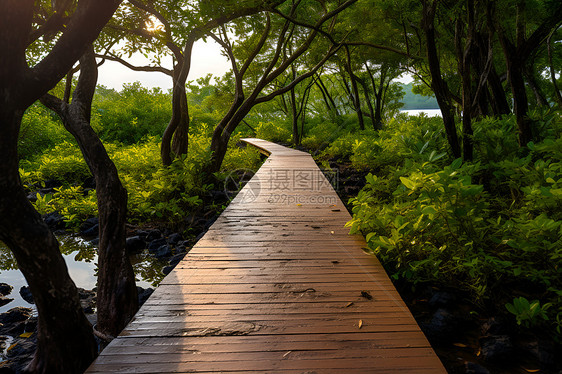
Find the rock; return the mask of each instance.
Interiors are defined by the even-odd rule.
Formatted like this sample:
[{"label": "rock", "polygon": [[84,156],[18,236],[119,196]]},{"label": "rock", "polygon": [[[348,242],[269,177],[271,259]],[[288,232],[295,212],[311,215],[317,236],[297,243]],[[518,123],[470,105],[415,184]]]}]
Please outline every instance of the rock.
[{"label": "rock", "polygon": [[146,243],[145,242],[141,237],[137,235],[137,236],[128,237],[126,240],[126,249],[128,253],[132,254],[139,253],[146,247]]},{"label": "rock", "polygon": [[27,286],[22,286],[20,289],[19,293],[22,298],[27,302],[31,304],[34,304],[34,299],[29,287]]},{"label": "rock", "polygon": [[141,239],[146,240],[147,236],[148,236],[148,232],[143,230],[136,230],[135,232],[137,236],[139,236]]},{"label": "rock", "polygon": [[149,242],[162,237],[162,232],[161,234],[160,230],[154,229],[152,230],[150,230],[147,235],[146,240],[149,241]]},{"label": "rock", "polygon": [[81,235],[87,237],[95,237],[99,235],[99,225],[95,225],[85,230],[80,232]]},{"label": "rock", "polygon": [[155,249],[150,249],[149,247],[149,252],[155,256],[156,258],[160,258],[167,257],[171,256],[172,252],[171,248],[167,245],[163,245]]},{"label": "rock", "polygon": [[57,188],[62,186],[62,183],[59,181],[55,179],[50,179],[43,181],[44,187],[44,188],[49,189]]},{"label": "rock", "polygon": [[95,238],[91,240],[90,239],[90,244],[94,246],[100,245],[99,244],[100,239],[99,238]]},{"label": "rock", "polygon": [[195,242],[198,242],[205,234],[205,232],[201,232],[195,239]]},{"label": "rock", "polygon": [[167,239],[168,244],[173,245],[171,246],[175,245],[183,239],[180,233],[174,233],[170,235],[169,235]]},{"label": "rock", "polygon": [[13,288],[12,286],[6,283],[0,283],[0,295],[5,296],[9,295],[12,292]]},{"label": "rock", "polygon": [[169,265],[167,266],[166,266],[162,268],[162,272],[164,275],[168,275],[174,268],[176,266]]},{"label": "rock", "polygon": [[167,244],[167,240],[164,238],[161,238],[153,240],[148,244],[148,250],[151,252],[157,249],[162,246]]},{"label": "rock", "polygon": [[430,299],[428,303],[430,307],[436,308],[445,307],[450,305],[456,301],[456,297],[452,294],[448,292],[442,291],[436,291]]},{"label": "rock", "polygon": [[481,350],[481,354],[483,359],[488,362],[495,362],[507,360],[512,356],[514,351],[512,343],[510,337],[506,335],[502,335],[498,336],[488,336],[480,338]]},{"label": "rock", "polygon": [[465,365],[465,373],[468,374],[490,374],[489,370],[477,363],[471,362],[466,362]]},{"label": "rock", "polygon": [[145,289],[141,287],[137,286],[138,299],[139,303],[139,308],[142,304],[146,303],[145,302],[150,296],[153,292],[154,290],[151,288],[147,288]]},{"label": "rock", "polygon": [[53,213],[48,213],[42,216],[45,223],[52,230],[64,229],[66,226],[65,221],[64,223],[64,218],[60,213],[56,212],[51,212]]},{"label": "rock", "polygon": [[85,314],[90,314],[95,313],[96,300],[96,296],[97,296],[96,292],[92,290],[86,290],[82,288],[78,288],[78,293],[80,301],[81,306]]},{"label": "rock", "polygon": [[96,217],[92,217],[87,219],[80,225],[80,234],[84,236],[97,236],[99,231],[99,219]]},{"label": "rock", "polygon": [[[26,197],[30,202],[35,203],[37,200],[37,192],[31,192],[33,193],[29,193]],[[1,374],[1,370],[0,372]]]},{"label": "rock", "polygon": [[497,335],[507,335],[510,329],[506,323],[501,318],[495,317],[491,317],[482,324],[481,328],[482,334],[486,336]]},{"label": "rock", "polygon": [[16,307],[11,309],[4,313],[0,314],[0,335],[7,335],[16,336],[26,331],[26,324],[32,317],[33,310],[29,308],[20,307]]},{"label": "rock", "polygon": [[8,304],[9,303],[15,299],[12,298],[8,298],[2,295],[0,295],[0,307]]},{"label": "rock", "polygon": [[422,323],[420,326],[432,344],[443,344],[448,342],[455,336],[454,332],[458,323],[453,314],[444,309],[440,308],[433,315],[429,323]]},{"label": "rock", "polygon": [[540,363],[541,369],[548,370],[555,368],[557,365],[557,357],[559,357],[559,354],[553,344],[547,341],[539,341],[529,344],[528,349],[531,353]]},{"label": "rock", "polygon": [[169,264],[175,267],[185,256],[185,253],[180,253],[175,255],[169,260]]}]

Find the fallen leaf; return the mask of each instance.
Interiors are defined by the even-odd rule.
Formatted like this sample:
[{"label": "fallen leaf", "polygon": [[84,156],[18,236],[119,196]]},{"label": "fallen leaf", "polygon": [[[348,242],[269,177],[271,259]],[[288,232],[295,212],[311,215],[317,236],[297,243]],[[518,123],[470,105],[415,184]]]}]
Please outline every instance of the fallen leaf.
[{"label": "fallen leaf", "polygon": [[17,346],[18,343],[15,343],[11,345],[6,349],[6,352],[8,352]]},{"label": "fallen leaf", "polygon": [[481,351],[480,348],[476,354],[476,356],[480,356],[481,355]]},{"label": "fallen leaf", "polygon": [[23,333],[19,336],[22,338],[28,338],[33,335],[33,332],[25,332],[27,333]]},{"label": "fallen leaf", "polygon": [[358,328],[361,329],[362,325],[363,325],[363,321],[361,320],[359,320]]},{"label": "fallen leaf", "polygon": [[458,347],[465,348],[467,347],[467,345],[462,343],[453,343],[453,345]]},{"label": "fallen leaf", "polygon": [[302,206],[302,204],[298,203],[300,204],[295,204],[298,206]]},{"label": "fallen leaf", "polygon": [[334,231],[330,231],[330,232],[332,235],[336,233]]},{"label": "fallen leaf", "polygon": [[349,302],[345,307],[347,308],[353,305],[354,303],[353,302]]},{"label": "fallen leaf", "polygon": [[531,373],[540,372],[540,369],[528,369],[523,367],[524,370]]},{"label": "fallen leaf", "polygon": [[289,355],[292,351],[290,351],[286,352],[283,356],[283,358],[284,358]]}]

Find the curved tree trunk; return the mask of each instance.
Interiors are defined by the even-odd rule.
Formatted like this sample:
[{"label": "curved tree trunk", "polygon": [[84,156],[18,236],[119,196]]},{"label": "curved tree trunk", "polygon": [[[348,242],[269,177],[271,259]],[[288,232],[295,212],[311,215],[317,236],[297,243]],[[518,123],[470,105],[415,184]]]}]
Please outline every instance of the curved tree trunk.
[{"label": "curved tree trunk", "polygon": [[109,157],[101,141],[90,125],[91,104],[97,80],[97,68],[93,50],[91,48],[81,59],[81,74],[70,105],[48,94],[41,99],[42,103],[57,113],[61,118],[66,129],[74,136],[95,179],[99,217],[99,228],[100,240],[98,252],[98,277],[97,308],[98,318],[97,329],[106,335],[117,336],[138,310],[138,300],[134,273],[125,248],[126,233],[125,228],[127,208],[127,192],[121,184],[116,167]]},{"label": "curved tree trunk", "polygon": [[189,115],[185,85],[190,70],[193,45],[200,35],[199,29],[194,29],[189,35],[184,48],[182,60],[174,67],[173,76],[174,81],[172,98],[172,117],[162,137],[161,152],[161,158],[164,165],[171,165],[174,156],[187,154],[188,150]]},{"label": "curved tree trunk", "polygon": [[435,0],[429,3],[429,0],[423,0],[423,25],[427,46],[427,54],[429,67],[432,80],[432,88],[434,92],[441,111],[448,142],[453,156],[457,158],[461,156],[461,149],[456,129],[454,109],[451,100],[450,94],[446,83],[442,78],[439,59],[437,51],[434,22],[436,8],[437,4]]},{"label": "curved tree trunk", "polygon": [[0,107],[0,176],[0,239],[7,244],[13,253],[20,269],[26,279],[34,298],[38,313],[37,336],[37,351],[29,367],[30,371],[40,373],[81,373],[87,368],[97,353],[97,346],[92,333],[92,328],[81,308],[76,287],[69,275],[67,267],[59,249],[58,242],[40,216],[26,198],[19,176],[16,143],[11,140],[16,139],[23,112],[6,102],[4,94]]}]

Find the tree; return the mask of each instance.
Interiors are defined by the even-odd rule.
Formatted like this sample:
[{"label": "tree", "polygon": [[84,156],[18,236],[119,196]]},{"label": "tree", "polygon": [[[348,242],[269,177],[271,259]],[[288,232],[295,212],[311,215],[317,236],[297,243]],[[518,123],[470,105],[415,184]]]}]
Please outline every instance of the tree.
[{"label": "tree", "polygon": [[[41,373],[80,373],[89,365],[97,350],[91,327],[81,309],[75,284],[70,278],[56,239],[27,199],[19,176],[17,150],[17,141],[24,111],[59,82],[94,40],[120,4],[120,0],[80,0],[71,13],[69,1],[57,2],[53,16],[41,25],[34,23],[34,15],[40,2],[29,0],[2,0],[0,4],[0,48],[2,55],[0,62],[0,171],[0,238],[11,250],[30,287],[38,310],[37,341],[37,351],[29,367],[30,371]],[[51,50],[33,67],[29,67],[25,54],[32,42],[41,43],[40,37],[57,31],[56,26],[61,23],[66,26]]]},{"label": "tree", "polygon": [[[131,65],[121,57],[119,50],[101,57],[116,61],[136,71],[154,71],[166,74],[173,78],[172,116],[162,136],[161,157],[164,165],[170,165],[174,157],[188,153],[189,114],[185,87],[191,64],[192,52],[194,43],[215,28],[234,19],[257,13],[265,9],[271,9],[286,0],[243,1],[231,4],[227,2],[180,2],[165,0],[153,1],[129,0],[130,6],[121,12],[119,17],[108,26],[123,34],[126,41],[125,50],[129,55],[143,48],[155,55],[153,65],[141,67]],[[174,59],[172,71],[161,66],[161,57],[171,55]],[[159,22],[160,27],[147,31],[146,24]]]},{"label": "tree", "polygon": [[[534,139],[532,124],[527,115],[528,111],[528,100],[525,85],[525,69],[532,55],[540,45],[544,43],[553,30],[555,30],[562,21],[562,2],[534,2],[522,0],[514,2],[501,2],[501,4],[493,3],[494,6],[489,8],[487,13],[489,26],[497,33],[504,55],[507,71],[507,75],[513,98],[514,113],[517,119],[519,144],[522,148]],[[504,16],[511,13],[516,15],[515,20]],[[536,22],[532,25],[527,19],[532,19]],[[530,11],[534,13],[532,17],[528,16]],[[497,12],[501,8],[501,15]],[[534,31],[530,32],[531,27]]]},{"label": "tree", "polygon": [[96,181],[96,192],[99,216],[99,233],[97,297],[97,330],[105,335],[117,336],[132,318],[138,309],[138,299],[134,272],[126,251],[126,234],[127,192],[121,184],[116,167],[109,157],[100,139],[90,125],[92,101],[97,83],[97,67],[93,46],[86,51],[80,60],[80,76],[72,97],[72,102],[68,103],[72,82],[72,73],[67,76],[65,97],[61,99],[51,94],[45,94],[40,101],[59,116],[65,127],[75,138],[90,170]]},{"label": "tree", "polygon": [[[327,34],[321,27],[330,20],[357,1],[349,0],[330,10],[323,8],[324,3],[306,2],[294,2],[286,12],[275,10],[277,27],[273,28],[270,14],[262,16],[266,18],[258,40],[254,40],[254,44],[249,48],[243,48],[245,60],[240,68],[229,40],[222,39],[222,43],[231,61],[235,80],[235,93],[232,105],[213,132],[211,147],[212,155],[210,170],[214,172],[219,170],[225,155],[230,136],[239,124],[255,105],[269,101],[278,96],[290,91],[294,87],[307,78],[312,77],[329,58],[336,53],[342,43],[335,44],[331,43],[326,52],[317,58],[316,64],[284,86],[277,89],[271,89],[271,83],[280,76],[300,57],[308,50],[317,36]],[[314,23],[302,22],[295,17],[300,6],[309,8],[299,14],[306,17],[316,14],[321,11],[321,15]],[[298,48],[290,53],[283,54],[291,38],[296,36],[299,38]],[[244,83],[245,78],[248,83],[250,93],[246,96]],[[300,28],[296,28],[291,33],[291,24],[297,24]],[[263,90],[268,93],[262,95]]]}]

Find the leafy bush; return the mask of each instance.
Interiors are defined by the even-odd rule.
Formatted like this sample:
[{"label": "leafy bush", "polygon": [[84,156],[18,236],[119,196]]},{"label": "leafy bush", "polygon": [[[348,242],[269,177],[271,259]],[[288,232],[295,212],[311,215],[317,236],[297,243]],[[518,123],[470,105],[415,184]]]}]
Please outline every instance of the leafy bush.
[{"label": "leafy bush", "polygon": [[27,110],[22,120],[22,125],[20,131],[18,143],[18,152],[21,160],[31,160],[40,155],[46,150],[53,147],[58,144],[65,141],[72,141],[72,137],[65,129],[58,119],[39,104],[35,104]]},{"label": "leafy bush", "polygon": [[[536,144],[530,144],[530,150],[522,152],[508,136],[500,136],[501,132],[511,128],[514,119],[508,117],[501,120],[484,119],[476,125],[489,127],[474,133],[479,137],[486,132],[489,140],[479,139],[478,161],[463,164],[459,158],[448,164],[441,141],[429,131],[409,129],[403,125],[396,126],[406,137],[396,132],[393,138],[382,131],[379,138],[364,140],[369,146],[356,143],[350,159],[359,158],[362,152],[366,152],[365,160],[379,167],[386,156],[380,154],[393,149],[405,159],[378,169],[378,175],[369,174],[366,178],[367,184],[352,201],[354,217],[348,224],[352,233],[358,232],[365,233],[370,250],[377,255],[393,278],[407,280],[413,284],[423,282],[460,289],[471,293],[476,303],[483,305],[489,299],[499,300],[502,307],[512,301],[514,296],[524,296],[527,289],[533,289],[537,297],[523,312],[518,306],[527,305],[510,303],[509,312],[517,311],[516,315],[520,323],[526,324],[527,313],[533,320],[528,323],[543,323],[548,319],[560,334],[562,329],[562,280],[559,273],[562,268],[562,138],[560,132],[549,132],[553,135]],[[559,126],[560,117],[555,121],[551,121],[551,127]],[[500,142],[500,148],[491,147],[496,142]]]},{"label": "leafy bush", "polygon": [[103,141],[118,142],[126,144],[133,144],[148,136],[161,136],[171,117],[171,95],[156,88],[150,90],[141,86],[139,82],[125,84],[123,90],[119,92],[103,88],[97,88],[93,109],[93,126]]},{"label": "leafy bush", "polygon": [[291,136],[291,132],[285,128],[275,124],[272,122],[260,122],[256,128],[256,137],[262,139],[274,142],[277,142],[286,144],[290,143]]}]

